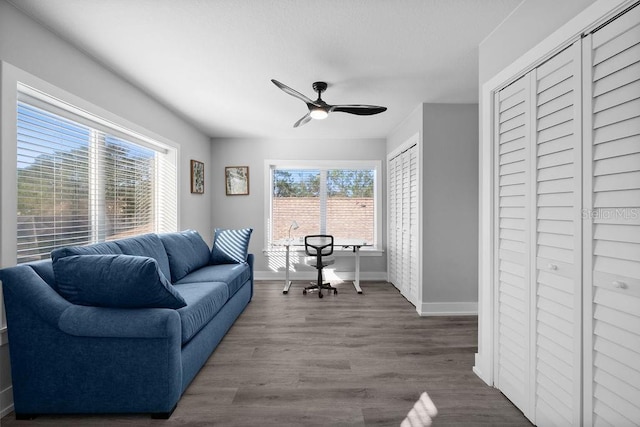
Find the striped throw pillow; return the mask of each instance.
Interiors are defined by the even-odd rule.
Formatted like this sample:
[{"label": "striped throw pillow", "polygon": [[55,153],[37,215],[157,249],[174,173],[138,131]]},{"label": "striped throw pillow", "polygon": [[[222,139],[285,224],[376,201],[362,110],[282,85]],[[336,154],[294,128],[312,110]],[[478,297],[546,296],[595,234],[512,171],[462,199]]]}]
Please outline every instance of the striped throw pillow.
[{"label": "striped throw pillow", "polygon": [[232,230],[216,228],[215,231],[212,251],[211,256],[211,264],[245,263],[247,259],[250,237],[253,230],[250,228]]}]

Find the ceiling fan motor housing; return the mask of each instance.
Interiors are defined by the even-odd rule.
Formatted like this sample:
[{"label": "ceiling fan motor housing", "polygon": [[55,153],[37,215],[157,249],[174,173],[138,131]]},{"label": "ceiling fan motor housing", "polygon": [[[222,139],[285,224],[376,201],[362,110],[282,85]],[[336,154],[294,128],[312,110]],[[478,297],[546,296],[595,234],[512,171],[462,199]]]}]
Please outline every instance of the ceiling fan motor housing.
[{"label": "ceiling fan motor housing", "polygon": [[316,91],[319,95],[327,89],[327,83],[325,82],[314,82],[312,85],[314,91]]}]

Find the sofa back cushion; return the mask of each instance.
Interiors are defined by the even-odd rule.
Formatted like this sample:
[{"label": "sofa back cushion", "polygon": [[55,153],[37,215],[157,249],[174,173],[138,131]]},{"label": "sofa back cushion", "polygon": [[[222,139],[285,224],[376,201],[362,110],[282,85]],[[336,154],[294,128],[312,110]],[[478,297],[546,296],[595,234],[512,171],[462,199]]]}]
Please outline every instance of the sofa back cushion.
[{"label": "sofa back cushion", "polygon": [[153,233],[152,233],[114,241],[114,243],[121,249],[122,254],[149,257],[156,260],[160,269],[166,278],[171,278],[169,260],[163,244],[158,235]]},{"label": "sofa back cushion", "polygon": [[248,247],[253,228],[237,229],[224,229],[216,228],[214,236],[213,247],[211,253],[211,264],[220,264],[245,263],[248,255]]},{"label": "sofa back cushion", "polygon": [[114,254],[122,254],[122,251],[114,241],[110,241],[83,246],[73,246],[54,249],[51,253],[51,257],[54,263],[60,258],[76,255],[91,255]]},{"label": "sofa back cushion", "polygon": [[197,231],[193,230],[187,230],[180,232],[161,234],[159,236],[165,248],[169,262],[171,274],[171,281],[175,283],[191,272],[204,266],[209,263],[210,253],[209,248]]},{"label": "sofa back cushion", "polygon": [[156,260],[148,257],[125,255],[75,255],[59,258],[52,263],[59,293],[69,301],[75,304],[91,306],[119,308],[167,308],[176,309],[186,306],[186,302],[179,293],[174,290],[171,284],[162,273]]}]

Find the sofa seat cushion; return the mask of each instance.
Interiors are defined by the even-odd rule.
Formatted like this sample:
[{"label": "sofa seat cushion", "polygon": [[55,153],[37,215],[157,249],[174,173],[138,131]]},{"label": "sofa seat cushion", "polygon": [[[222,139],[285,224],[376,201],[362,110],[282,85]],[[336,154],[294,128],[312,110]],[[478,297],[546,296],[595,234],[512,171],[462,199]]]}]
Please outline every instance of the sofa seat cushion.
[{"label": "sofa seat cushion", "polygon": [[225,264],[206,266],[190,273],[175,284],[207,282],[223,282],[227,285],[229,292],[229,297],[233,296],[238,290],[251,276],[251,270],[248,264],[245,263],[241,264]]},{"label": "sofa seat cushion", "polygon": [[196,335],[204,326],[208,324],[229,299],[229,292],[225,283],[219,282],[200,282],[196,283],[187,283],[174,285],[174,289],[183,297],[188,306],[176,310],[180,316],[182,329],[182,343],[183,345]]}]

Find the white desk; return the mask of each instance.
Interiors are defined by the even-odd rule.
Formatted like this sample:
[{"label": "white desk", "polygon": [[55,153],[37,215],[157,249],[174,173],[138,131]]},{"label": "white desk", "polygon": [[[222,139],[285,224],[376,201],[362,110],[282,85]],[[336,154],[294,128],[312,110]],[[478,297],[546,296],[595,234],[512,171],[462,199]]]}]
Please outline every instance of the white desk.
[{"label": "white desk", "polygon": [[[351,239],[334,240],[334,247],[353,248],[353,252],[355,253],[355,274],[353,284],[358,294],[362,294],[362,290],[360,286],[360,248],[364,246],[371,246],[371,243],[368,243],[361,240]],[[293,246],[297,246],[304,247],[304,240],[299,238],[297,239],[286,239],[273,242],[273,245],[278,246],[284,246],[286,250],[285,265],[285,282],[283,290],[283,294],[287,294],[291,285],[291,281],[289,277],[290,261],[290,248]]]}]

